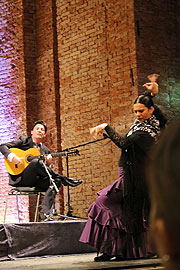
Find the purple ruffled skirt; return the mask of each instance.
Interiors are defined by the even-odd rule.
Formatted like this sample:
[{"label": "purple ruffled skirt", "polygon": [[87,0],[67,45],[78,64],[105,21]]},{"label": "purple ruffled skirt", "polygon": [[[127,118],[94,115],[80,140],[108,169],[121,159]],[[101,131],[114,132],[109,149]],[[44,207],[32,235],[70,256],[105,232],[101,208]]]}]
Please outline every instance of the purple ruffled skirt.
[{"label": "purple ruffled skirt", "polygon": [[[120,256],[125,259],[144,258],[149,256],[155,253],[154,248],[149,238],[148,227],[146,221],[142,221],[143,227],[141,231],[134,233],[130,230],[129,232],[129,225],[126,225],[131,223],[129,214],[124,214],[122,210],[123,192],[123,169],[119,167],[119,178],[110,185],[97,193],[98,197],[94,203],[89,207],[88,212],[89,217],[80,238],[81,242],[87,243],[97,248],[98,252],[116,256]],[[128,222],[124,222],[125,219]]]}]

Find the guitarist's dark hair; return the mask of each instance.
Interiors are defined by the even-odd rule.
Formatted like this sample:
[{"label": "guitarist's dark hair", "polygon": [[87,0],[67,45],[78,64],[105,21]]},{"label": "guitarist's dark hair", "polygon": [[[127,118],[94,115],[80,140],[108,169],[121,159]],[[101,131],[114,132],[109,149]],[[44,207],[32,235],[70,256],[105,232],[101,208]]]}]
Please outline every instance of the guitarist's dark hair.
[{"label": "guitarist's dark hair", "polygon": [[45,134],[47,131],[47,127],[44,121],[42,120],[39,120],[35,121],[32,127],[32,131],[36,125],[39,124],[43,125],[45,129]]}]

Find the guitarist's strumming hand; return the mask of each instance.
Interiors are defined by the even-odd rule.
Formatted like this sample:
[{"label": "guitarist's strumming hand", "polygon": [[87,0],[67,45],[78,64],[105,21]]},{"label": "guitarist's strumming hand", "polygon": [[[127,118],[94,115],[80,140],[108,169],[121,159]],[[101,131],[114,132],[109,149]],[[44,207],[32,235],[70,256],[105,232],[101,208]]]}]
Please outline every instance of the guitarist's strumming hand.
[{"label": "guitarist's strumming hand", "polygon": [[23,158],[20,158],[15,155],[12,159],[12,162],[16,165],[20,164],[22,159]]}]

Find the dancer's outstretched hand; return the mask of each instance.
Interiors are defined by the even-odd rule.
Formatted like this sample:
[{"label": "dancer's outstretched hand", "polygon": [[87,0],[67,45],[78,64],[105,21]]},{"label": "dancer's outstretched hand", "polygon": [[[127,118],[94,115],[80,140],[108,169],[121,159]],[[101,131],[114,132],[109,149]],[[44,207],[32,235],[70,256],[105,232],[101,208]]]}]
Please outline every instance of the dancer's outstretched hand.
[{"label": "dancer's outstretched hand", "polygon": [[143,87],[144,87],[149,91],[150,91],[152,96],[154,96],[158,94],[158,84],[156,82],[157,78],[158,80],[159,75],[157,74],[151,74],[146,77],[151,81],[149,82],[144,84]]},{"label": "dancer's outstretched hand", "polygon": [[98,134],[102,134],[105,128],[108,124],[107,123],[103,123],[103,124],[98,125],[92,128],[90,128],[90,133],[96,140],[98,135]]}]

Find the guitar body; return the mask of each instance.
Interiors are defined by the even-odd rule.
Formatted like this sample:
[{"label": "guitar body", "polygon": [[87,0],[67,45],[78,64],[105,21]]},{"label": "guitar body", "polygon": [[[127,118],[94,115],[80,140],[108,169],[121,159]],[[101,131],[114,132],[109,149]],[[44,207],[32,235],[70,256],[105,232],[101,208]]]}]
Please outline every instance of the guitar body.
[{"label": "guitar body", "polygon": [[13,175],[17,175],[23,172],[25,168],[29,165],[30,161],[28,161],[28,158],[34,156],[38,156],[40,155],[40,151],[39,150],[35,148],[31,148],[25,151],[17,148],[11,148],[10,151],[17,155],[20,159],[21,157],[21,163],[17,165],[16,165],[12,162],[10,162],[6,157],[5,160],[5,165],[7,170],[9,174]]}]

